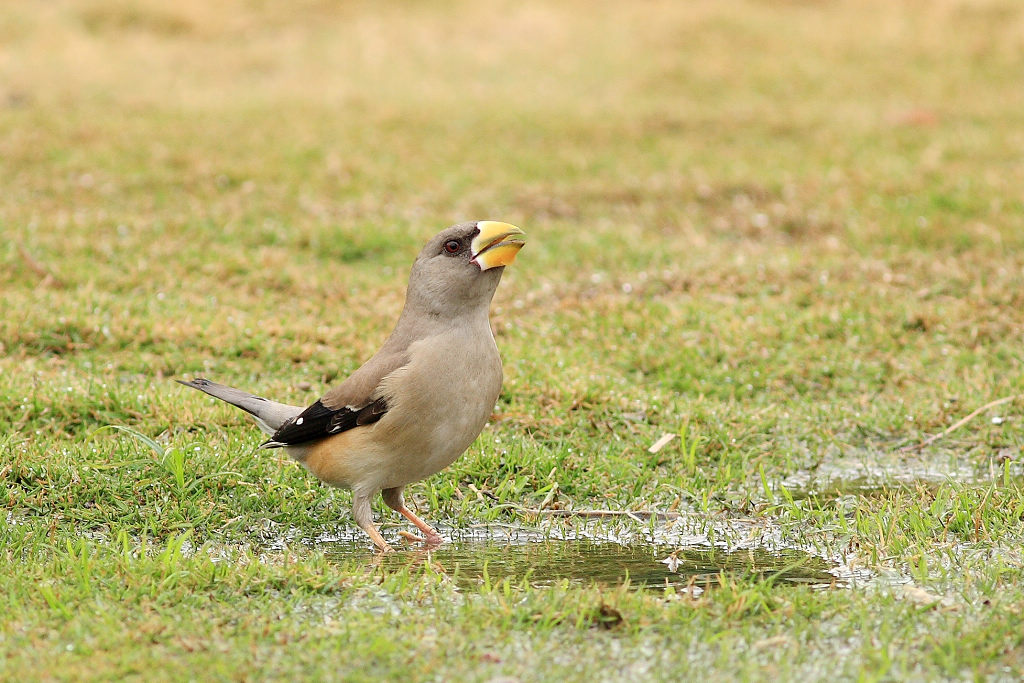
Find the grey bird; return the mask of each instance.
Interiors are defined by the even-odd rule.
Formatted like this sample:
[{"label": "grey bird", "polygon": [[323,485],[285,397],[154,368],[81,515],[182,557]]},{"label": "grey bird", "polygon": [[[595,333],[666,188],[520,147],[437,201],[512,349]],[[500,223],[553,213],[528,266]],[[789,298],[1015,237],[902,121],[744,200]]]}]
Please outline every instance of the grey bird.
[{"label": "grey bird", "polygon": [[352,517],[383,553],[392,550],[373,522],[370,502],[379,491],[385,503],[419,528],[428,547],[440,544],[440,535],[404,505],[403,487],[439,472],[460,457],[482,431],[498,397],[503,377],[501,361],[489,324],[489,306],[504,270],[524,245],[525,235],[518,227],[493,220],[457,224],[440,232],[426,244],[412,266],[404,307],[394,328],[379,351],[341,383],[308,407],[289,406],[202,378],[179,382],[247,411],[269,438],[260,448],[284,448],[288,454],[325,483],[352,490]]}]

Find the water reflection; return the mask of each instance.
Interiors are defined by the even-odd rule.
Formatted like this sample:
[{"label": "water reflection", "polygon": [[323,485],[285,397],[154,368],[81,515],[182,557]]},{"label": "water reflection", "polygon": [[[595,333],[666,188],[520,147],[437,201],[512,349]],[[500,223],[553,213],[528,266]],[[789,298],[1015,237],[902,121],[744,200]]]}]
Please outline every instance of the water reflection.
[{"label": "water reflection", "polygon": [[[756,576],[787,584],[835,585],[840,582],[832,571],[837,565],[819,557],[794,549],[770,550],[760,548],[731,551],[705,547],[675,549],[643,544],[627,544],[585,539],[520,541],[472,538],[454,540],[432,551],[406,550],[380,557],[377,564],[384,571],[397,570],[430,562],[433,569],[445,573],[462,586],[475,586],[489,580],[492,584],[508,579],[515,583],[525,581],[534,586],[550,586],[566,580],[571,584],[617,586],[628,580],[633,586],[650,588],[714,585],[724,575],[733,577]],[[343,560],[366,554],[365,546],[339,541],[322,543],[328,555]]]}]

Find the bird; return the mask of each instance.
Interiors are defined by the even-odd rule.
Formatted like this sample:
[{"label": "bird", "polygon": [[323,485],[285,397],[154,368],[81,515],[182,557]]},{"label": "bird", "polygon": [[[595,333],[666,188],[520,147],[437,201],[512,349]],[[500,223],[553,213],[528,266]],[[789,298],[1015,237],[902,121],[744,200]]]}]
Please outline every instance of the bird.
[{"label": "bird", "polygon": [[426,243],[412,265],[404,305],[395,326],[378,351],[346,379],[305,408],[278,402],[200,377],[175,381],[228,403],[248,413],[268,438],[259,449],[281,449],[326,484],[352,491],[352,518],[382,553],[393,551],[374,523],[370,504],[379,492],[385,504],[406,518],[424,534],[413,539],[434,548],[444,542],[439,533],[405,506],[403,488],[443,470],[460,457],[483,430],[496,403],[503,380],[502,361],[489,322],[490,303],[504,271],[525,244],[525,231],[508,223],[485,220],[457,224],[443,230]]}]

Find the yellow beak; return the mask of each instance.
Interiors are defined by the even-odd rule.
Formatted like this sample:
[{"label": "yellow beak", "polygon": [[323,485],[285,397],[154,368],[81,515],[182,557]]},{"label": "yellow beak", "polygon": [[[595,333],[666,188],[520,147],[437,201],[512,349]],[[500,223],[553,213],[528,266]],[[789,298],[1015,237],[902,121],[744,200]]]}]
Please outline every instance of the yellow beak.
[{"label": "yellow beak", "polygon": [[473,255],[472,262],[476,263],[482,271],[492,268],[511,264],[520,250],[525,245],[525,234],[520,228],[507,223],[492,221],[481,221],[477,223],[479,233],[472,242],[471,247]]}]

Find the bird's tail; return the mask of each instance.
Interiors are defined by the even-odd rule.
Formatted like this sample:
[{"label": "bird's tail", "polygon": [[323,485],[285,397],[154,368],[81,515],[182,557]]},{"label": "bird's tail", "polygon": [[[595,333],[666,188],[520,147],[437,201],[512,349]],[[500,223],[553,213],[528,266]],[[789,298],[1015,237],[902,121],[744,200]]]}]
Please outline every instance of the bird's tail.
[{"label": "bird's tail", "polygon": [[196,389],[244,410],[252,416],[262,431],[269,435],[273,435],[284,422],[300,414],[303,408],[275,402],[231,387],[213,382],[203,378],[196,378],[190,381],[175,380],[181,384]]}]

